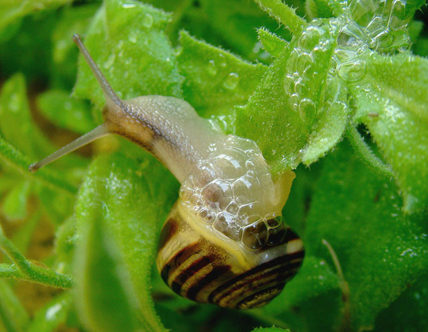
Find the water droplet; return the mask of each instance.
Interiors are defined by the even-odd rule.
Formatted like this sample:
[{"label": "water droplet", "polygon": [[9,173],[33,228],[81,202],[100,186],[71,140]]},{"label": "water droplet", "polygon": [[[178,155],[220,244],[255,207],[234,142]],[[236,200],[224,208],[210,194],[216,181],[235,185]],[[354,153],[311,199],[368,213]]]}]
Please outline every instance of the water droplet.
[{"label": "water droplet", "polygon": [[153,25],[153,16],[147,13],[146,13],[143,18],[142,23],[144,27],[149,28]]},{"label": "water droplet", "polygon": [[111,53],[107,60],[104,63],[103,68],[105,69],[109,69],[113,64],[115,60],[116,55],[114,54],[116,53]]},{"label": "water droplet", "polygon": [[377,49],[382,48],[380,49],[386,48],[392,45],[394,40],[394,36],[387,30],[384,31],[373,38],[370,45],[373,48]]},{"label": "water droplet", "polygon": [[301,98],[299,97],[301,96],[296,93],[295,93],[290,96],[289,101],[290,105],[294,111],[296,111],[298,110],[298,106]]},{"label": "water droplet", "polygon": [[307,53],[302,53],[297,57],[296,66],[297,67],[296,69],[300,71],[302,73],[304,73],[308,75],[311,75],[311,72],[313,72],[313,65],[314,61],[311,55]]},{"label": "water droplet", "polygon": [[236,73],[230,73],[228,77],[226,79],[223,84],[227,89],[232,90],[236,88],[239,82],[239,75]]},{"label": "water droplet", "polygon": [[58,303],[51,307],[46,311],[45,318],[48,321],[55,319],[55,318],[62,308],[63,307],[62,303]]},{"label": "water droplet", "polygon": [[173,51],[175,56],[179,56],[182,52],[182,48],[180,47],[178,47],[173,50],[175,51]]},{"label": "water droplet", "polygon": [[308,95],[309,85],[306,81],[305,83],[302,79],[299,79],[295,84],[294,89],[295,93],[296,93],[299,95]]},{"label": "water droplet", "polygon": [[367,32],[369,36],[373,36],[377,35],[383,31],[385,30],[386,24],[386,23],[383,17],[381,16],[375,16],[368,24],[366,28]]},{"label": "water droplet", "polygon": [[128,38],[128,39],[130,42],[135,44],[137,41],[137,34],[134,29],[130,34]]},{"label": "water droplet", "polygon": [[316,115],[317,109],[315,103],[311,100],[307,98],[305,98],[300,101],[299,106],[299,114],[301,118],[303,121],[309,123],[307,124],[311,124],[314,119]]},{"label": "water droplet", "polygon": [[217,74],[217,68],[214,60],[209,60],[209,61],[207,69],[209,74],[214,76],[215,75]]},{"label": "water droplet", "polygon": [[295,83],[294,80],[291,75],[287,74],[284,78],[283,85],[284,89],[287,94],[290,94],[294,92],[294,87]]},{"label": "water droplet", "polygon": [[338,64],[340,64],[349,61],[354,58],[355,58],[356,54],[357,53],[353,50],[343,49],[336,49],[334,55],[335,53],[335,59]]},{"label": "water droplet", "polygon": [[337,41],[338,47],[343,47],[350,46],[354,43],[356,39],[361,39],[364,34],[359,25],[354,22],[351,22],[342,28],[337,38]]},{"label": "water droplet", "polygon": [[338,77],[343,80],[347,82],[354,83],[359,81],[364,78],[364,77],[366,73],[366,63],[364,60],[360,60],[356,60],[347,62],[340,65],[337,70]]},{"label": "water droplet", "polygon": [[299,51],[296,49],[292,49],[294,50],[290,53],[286,66],[286,72],[292,72],[296,71],[296,61],[299,54]]},{"label": "water droplet", "polygon": [[132,4],[128,3],[124,3],[123,5],[122,3],[122,8],[127,9],[134,8],[136,6],[133,2]]},{"label": "water droplet", "polygon": [[219,54],[218,61],[219,65],[222,67],[226,67],[227,63],[225,58],[223,54]]},{"label": "water droplet", "polygon": [[308,30],[304,32],[303,32],[298,41],[298,44],[300,48],[311,51],[315,47],[319,40],[320,36],[320,34],[317,29],[313,28],[308,28]]}]

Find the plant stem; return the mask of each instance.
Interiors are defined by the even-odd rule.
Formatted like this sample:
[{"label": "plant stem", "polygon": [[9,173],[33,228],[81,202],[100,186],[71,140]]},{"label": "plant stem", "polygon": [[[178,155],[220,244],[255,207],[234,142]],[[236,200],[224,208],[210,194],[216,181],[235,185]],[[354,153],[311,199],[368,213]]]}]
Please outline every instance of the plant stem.
[{"label": "plant stem", "polygon": [[333,260],[337,273],[342,293],[342,300],[344,304],[342,321],[340,326],[339,331],[350,331],[350,324],[351,320],[350,311],[349,294],[350,296],[349,284],[345,279],[343,273],[339,260],[335,251],[328,241],[322,238],[322,243],[326,246]]},{"label": "plant stem", "polygon": [[27,281],[45,285],[46,286],[56,287],[57,288],[68,289],[72,288],[73,282],[71,276],[66,275],[57,273],[54,271],[44,268],[42,268],[33,263],[29,262],[30,271],[30,275],[25,275],[14,265],[0,264],[0,278],[8,278]]},{"label": "plant stem", "polygon": [[7,278],[11,278],[29,281],[42,284],[49,286],[67,289],[72,287],[72,277],[58,273],[40,264],[31,262],[24,257],[9,239],[6,238],[0,226],[0,247],[8,256],[12,260],[14,264],[10,265],[6,264],[0,264],[0,277]]}]

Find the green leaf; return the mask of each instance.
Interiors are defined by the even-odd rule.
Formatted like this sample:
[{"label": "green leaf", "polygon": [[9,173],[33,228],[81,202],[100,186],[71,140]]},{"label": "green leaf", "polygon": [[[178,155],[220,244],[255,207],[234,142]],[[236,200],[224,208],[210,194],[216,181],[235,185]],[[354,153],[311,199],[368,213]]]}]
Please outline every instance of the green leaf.
[{"label": "green leaf", "polygon": [[[43,10],[34,15],[29,15],[24,17],[21,22],[15,21],[14,25],[18,22],[17,29],[13,35],[9,36],[8,40],[0,42],[0,70],[3,77],[8,77],[14,75],[18,72],[23,73],[27,79],[36,80],[44,85],[50,74],[51,64],[51,53],[52,49],[51,34],[54,30],[58,19],[57,16],[58,11],[54,10]],[[26,0],[27,3],[37,3],[38,0],[32,1]]]},{"label": "green leaf", "polygon": [[55,260],[55,264],[60,267],[61,273],[71,274],[73,257],[75,248],[76,240],[78,237],[76,230],[77,228],[75,214],[60,225],[57,230],[55,236],[55,251],[56,255]]},{"label": "green leaf", "polygon": [[65,322],[68,313],[71,307],[72,303],[71,293],[67,292],[56,297],[51,301],[40,309],[36,314],[27,331],[28,332],[50,332],[57,331],[61,324]]},{"label": "green leaf", "polygon": [[22,252],[27,252],[32,240],[32,238],[41,218],[41,213],[38,211],[28,217],[24,225],[20,227],[18,231],[14,234],[12,239],[18,250]]},{"label": "green leaf", "polygon": [[285,25],[286,28],[290,30],[293,34],[297,34],[301,32],[301,30],[305,28],[307,22],[302,18],[298,16],[292,8],[288,6],[280,0],[256,0],[260,7],[266,11],[269,15],[273,17],[279,22]]},{"label": "green leaf", "polygon": [[416,282],[409,286],[389,307],[380,313],[376,320],[375,331],[382,331],[399,332],[407,330],[420,331],[424,331],[428,330],[428,318],[426,314],[428,306],[428,275],[426,274],[420,277]]},{"label": "green leaf", "polygon": [[54,225],[59,225],[63,223],[66,218],[72,214],[73,208],[75,201],[74,196],[73,198],[68,195],[60,194],[55,190],[46,186],[38,186],[36,189],[37,194],[41,204],[41,207],[46,214],[47,214]]},{"label": "green leaf", "polygon": [[9,283],[5,280],[0,280],[0,330],[8,332],[22,332],[27,331],[27,327],[29,323],[29,318],[27,312],[14,293],[12,288]]},{"label": "green leaf", "polygon": [[71,130],[81,134],[83,134],[91,130],[96,126],[91,115],[89,105],[82,101],[71,98],[68,92],[61,90],[50,90],[39,95],[37,99],[37,105],[43,115],[53,123],[62,128]]},{"label": "green leaf", "polygon": [[[266,159],[271,166],[274,174],[296,167],[302,160],[302,153],[306,153],[303,157],[306,163],[312,162],[335,144],[340,138],[346,123],[346,109],[338,97],[340,85],[334,80],[327,83],[327,78],[332,54],[335,46],[334,35],[330,35],[325,26],[321,23],[316,27],[311,26],[298,37],[293,40],[289,47],[271,65],[256,91],[251,97],[248,103],[237,115],[236,133],[240,136],[248,137],[256,141]],[[333,123],[336,128],[333,133],[327,130]]]},{"label": "green leaf", "polygon": [[[178,72],[173,49],[164,32],[166,26],[170,16],[162,11],[136,1],[120,0],[116,1],[106,0],[95,16],[86,35],[84,42],[95,61],[119,96],[124,99],[153,94],[180,97],[182,93],[180,88],[181,78]],[[104,103],[104,96],[87,64],[80,60],[78,80],[75,89],[75,95],[81,98],[91,99],[99,109]],[[107,26],[104,22],[109,22]]]},{"label": "green leaf", "polygon": [[[3,85],[0,97],[0,135],[8,142],[28,156],[35,160],[48,155],[57,149],[51,142],[46,139],[32,119],[29,102],[27,98],[27,94],[24,76],[18,73],[12,77]],[[60,166],[70,168],[70,166],[81,166],[86,163],[79,157],[75,155],[71,155],[59,160],[56,164]],[[31,164],[28,163],[26,168]],[[67,174],[64,175],[67,179]]]},{"label": "green leaf", "polygon": [[[134,295],[137,299],[142,322],[148,331],[164,331],[163,327],[154,311],[150,291],[150,272],[154,258],[156,243],[160,228],[168,211],[164,206],[171,206],[169,195],[177,193],[176,183],[167,171],[151,158],[144,159],[139,163],[122,155],[117,155],[98,157],[92,165],[88,177],[83,185],[76,209],[79,234],[84,225],[94,223],[102,223],[105,232],[109,231],[123,259],[124,264],[121,268],[129,273]],[[100,301],[99,297],[108,296],[108,294],[94,294],[90,301]],[[98,289],[107,292],[110,288],[109,284],[100,284]],[[86,250],[94,250],[91,246]],[[83,250],[79,255],[84,255]]]},{"label": "green leaf", "polygon": [[7,39],[12,37],[19,27],[20,21],[23,17],[27,15],[37,11],[51,9],[70,3],[72,0],[18,0],[14,1],[3,1],[0,5],[0,41]]},{"label": "green leaf", "polygon": [[34,125],[31,118],[24,77],[20,74],[16,74],[3,85],[0,97],[0,132],[5,139],[28,156],[36,157],[39,150],[42,154],[46,152],[46,142],[43,142],[41,134]]},{"label": "green leaf", "polygon": [[77,71],[77,61],[79,52],[71,37],[75,34],[82,34],[86,31],[92,17],[98,8],[100,4],[87,4],[83,6],[78,6],[66,7],[60,12],[60,16],[52,34],[52,58],[53,68],[50,72],[51,82],[51,86],[58,88],[62,88],[71,89],[75,83]]},{"label": "green leaf", "polygon": [[244,105],[260,80],[266,69],[266,67],[260,64],[254,65],[240,59],[230,53],[192,38],[189,34],[182,32],[180,36],[180,42],[182,47],[178,59],[180,72],[185,78],[183,85],[184,97],[200,114],[207,116],[215,114],[220,115],[232,116],[234,111],[234,107],[238,105]]},{"label": "green leaf", "polygon": [[97,214],[90,218],[80,230],[81,234],[81,241],[77,248],[75,259],[75,272],[77,284],[75,291],[75,303],[81,320],[87,329],[94,332],[137,331],[136,308],[136,302],[126,269],[123,265],[123,259],[109,230],[105,225],[101,208]]},{"label": "green leaf", "polygon": [[365,141],[363,136],[359,133],[357,129],[350,124],[347,129],[346,136],[357,155],[358,158],[368,166],[390,178],[394,176],[393,175],[389,166],[385,165],[383,161],[375,154],[372,148]]},{"label": "green leaf", "polygon": [[316,18],[330,18],[334,16],[334,11],[332,7],[332,1],[330,0],[308,0],[305,4],[306,11],[308,14],[309,18],[313,19]]},{"label": "green leaf", "polygon": [[[286,38],[290,38],[286,31],[282,30],[278,30],[278,25],[276,21],[265,14],[257,5],[254,1],[232,0],[218,0],[214,1],[208,0],[201,0],[201,6],[210,25],[209,32],[215,31],[222,39],[222,45],[226,46],[246,58],[252,60],[257,56],[257,34],[254,28],[265,27],[273,31],[277,30],[277,33]],[[199,33],[196,31],[189,30],[193,33]]]},{"label": "green leaf", "polygon": [[372,54],[367,60],[367,66],[371,69],[363,82],[350,87],[357,109],[356,120],[365,124],[379,147],[385,160],[391,165],[394,176],[403,194],[405,201],[404,208],[407,213],[427,208],[428,196],[428,190],[426,184],[428,180],[428,122],[428,96],[425,92],[428,88],[428,61],[423,58],[411,56],[405,53],[389,57]]},{"label": "green leaf", "polygon": [[16,220],[23,219],[27,214],[27,203],[30,187],[30,183],[27,179],[18,184],[9,192],[2,203],[1,212],[10,220]]},{"label": "green leaf", "polygon": [[346,88],[339,83],[335,82],[338,86],[337,90],[339,93],[335,96],[328,97],[330,100],[328,106],[324,108],[313,128],[308,140],[306,147],[302,150],[302,161],[306,166],[316,161],[334,147],[341,139],[345,131],[348,120],[349,109],[346,102]]},{"label": "green leaf", "polygon": [[[337,254],[339,262],[343,270],[345,280],[349,285],[349,298],[342,304],[345,314],[335,311],[342,327],[351,327],[356,330],[373,325],[377,314],[392,302],[416,279],[428,270],[428,248],[426,219],[420,216],[404,214],[401,209],[402,203],[395,184],[383,176],[373,172],[357,161],[348,145],[342,143],[335,152],[325,159],[323,170],[310,206],[310,211],[307,219],[304,239],[307,261],[311,257],[321,258],[328,262],[332,262],[332,258],[322,243],[322,239],[327,239]],[[304,319],[314,325],[321,318],[314,312]],[[292,282],[297,283],[306,274],[298,274]],[[303,287],[300,297],[308,297],[308,294]],[[346,319],[346,304],[349,309],[350,321]],[[303,315],[311,314],[301,307]],[[296,286],[295,291],[301,292]],[[295,303],[289,303],[295,308]],[[325,274],[318,282],[325,278]],[[331,311],[330,316],[335,314]]]},{"label": "green leaf", "polygon": [[62,177],[57,173],[49,169],[43,169],[36,173],[31,173],[28,171],[28,167],[30,164],[29,158],[21,153],[12,146],[3,140],[0,135],[0,159],[10,165],[16,170],[25,176],[39,181],[45,185],[48,186],[54,190],[58,191],[62,194],[70,195],[74,194],[77,190],[75,186],[71,184]]},{"label": "green leaf", "polygon": [[289,43],[270,31],[265,28],[260,28],[258,31],[258,35],[259,39],[263,46],[266,51],[275,57],[279,57],[288,46],[289,48]]}]

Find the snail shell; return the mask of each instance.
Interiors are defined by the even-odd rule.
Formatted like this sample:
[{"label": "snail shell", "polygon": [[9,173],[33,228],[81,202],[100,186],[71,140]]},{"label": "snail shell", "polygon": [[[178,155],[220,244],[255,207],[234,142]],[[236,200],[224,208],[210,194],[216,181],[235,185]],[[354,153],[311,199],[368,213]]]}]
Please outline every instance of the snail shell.
[{"label": "snail shell", "polygon": [[291,171],[285,173],[274,183],[268,166],[255,142],[232,135],[226,135],[213,129],[206,120],[202,119],[188,103],[177,98],[160,96],[144,96],[124,101],[117,96],[96,65],[78,36],[74,34],[73,38],[103,89],[106,100],[103,115],[106,122],[39,162],[30,166],[30,171],[34,171],[64,155],[104,135],[118,134],[134,142],[150,152],[164,164],[181,183],[179,197],[162,229],[157,256],[157,267],[164,281],[179,295],[199,302],[216,304],[223,307],[245,309],[258,307],[267,303],[281,292],[286,282],[290,280],[300,268],[304,254],[302,242],[298,236],[282,222],[281,211],[288,197],[294,175]]}]

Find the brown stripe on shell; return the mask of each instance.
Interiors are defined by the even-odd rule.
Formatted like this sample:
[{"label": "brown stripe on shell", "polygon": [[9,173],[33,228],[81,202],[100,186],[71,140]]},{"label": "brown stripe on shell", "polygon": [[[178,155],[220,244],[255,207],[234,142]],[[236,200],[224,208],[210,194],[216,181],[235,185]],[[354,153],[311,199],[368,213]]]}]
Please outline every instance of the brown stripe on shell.
[{"label": "brown stripe on shell", "polygon": [[[264,293],[266,289],[269,289],[279,284],[285,285],[286,282],[294,276],[298,269],[291,269],[283,267],[272,271],[268,275],[261,273],[257,277],[253,278],[248,277],[235,287],[224,292],[221,297],[216,299],[214,303],[224,306],[236,308],[241,301],[247,297],[251,296],[256,289],[260,295]],[[281,291],[273,295],[271,291],[269,291],[265,294],[263,302],[268,302]],[[280,290],[282,290],[282,286]]]},{"label": "brown stripe on shell", "polygon": [[196,301],[197,297],[199,293],[204,291],[204,288],[211,284],[213,282],[217,279],[222,278],[226,278],[226,274],[229,274],[231,267],[228,265],[220,265],[222,266],[218,266],[214,267],[212,271],[208,273],[196,283],[191,286],[188,291],[186,296],[190,299]]},{"label": "brown stripe on shell", "polygon": [[171,283],[171,287],[175,292],[179,294],[181,293],[181,289],[185,282],[191,277],[199,271],[206,266],[210,264],[215,260],[215,256],[203,256],[195,261],[188,267],[180,272]]},{"label": "brown stripe on shell", "polygon": [[296,239],[300,239],[300,237],[293,231],[289,228],[287,228],[287,231],[285,237],[283,241],[283,243],[287,243],[291,241]]},{"label": "brown stripe on shell", "polygon": [[285,286],[285,282],[277,283],[270,287],[263,289],[258,292],[252,294],[239,302],[236,307],[240,309],[245,309],[256,308],[264,305],[270,302],[270,300],[279,294]]},{"label": "brown stripe on shell", "polygon": [[292,254],[282,256],[262,264],[244,273],[233,278],[216,288],[210,295],[207,302],[218,304],[228,296],[230,301],[231,301],[241,294],[255,288],[263,286],[268,283],[273,279],[278,283],[283,282],[285,278],[289,278],[290,274],[294,275],[296,271],[300,266],[304,255],[304,251],[300,251]]},{"label": "brown stripe on shell", "polygon": [[201,247],[200,242],[195,242],[177,252],[164,266],[161,271],[161,276],[165,283],[169,285],[168,279],[170,275],[174,273],[176,269],[180,268],[183,263],[192,256],[197,254],[201,251]]}]

